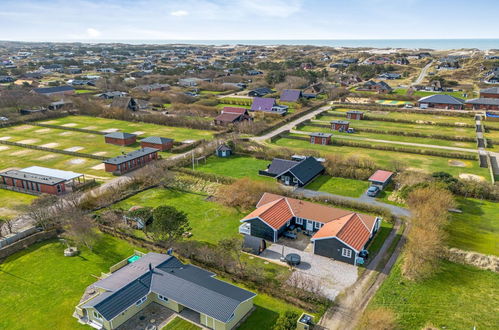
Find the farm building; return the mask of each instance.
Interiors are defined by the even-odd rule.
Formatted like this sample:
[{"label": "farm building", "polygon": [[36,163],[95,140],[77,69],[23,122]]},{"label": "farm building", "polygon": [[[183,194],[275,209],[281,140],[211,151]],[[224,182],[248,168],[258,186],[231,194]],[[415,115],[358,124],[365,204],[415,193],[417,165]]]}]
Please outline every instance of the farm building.
[{"label": "farm building", "polygon": [[233,124],[253,120],[249,113],[249,109],[234,107],[224,107],[219,115],[213,120],[216,125],[222,125]]},{"label": "farm building", "polygon": [[425,108],[429,108],[450,109],[459,110],[463,109],[465,100],[449,95],[443,94],[438,94],[425,97],[418,100],[418,107],[423,109]]},{"label": "farm building", "polygon": [[147,137],[141,140],[140,143],[142,148],[150,147],[151,148],[155,148],[161,151],[165,151],[169,150],[173,148],[174,140],[169,138],[160,137],[154,136],[150,136],[152,137]]},{"label": "farm building", "polygon": [[71,95],[75,93],[75,88],[74,88],[70,86],[58,86],[56,87],[36,88],[33,91],[39,94],[47,96],[58,96]]},{"label": "farm building", "polygon": [[132,171],[141,167],[142,167],[155,160],[158,159],[158,149],[146,147],[129,153],[108,159],[104,161],[105,167],[106,172],[121,174]]},{"label": "farm building", "polygon": [[223,158],[231,156],[233,152],[231,148],[225,144],[220,144],[216,149],[215,153],[218,157],[222,157]]},{"label": "farm building", "polygon": [[271,164],[268,165],[267,169],[259,172],[260,176],[261,175],[277,178],[277,181],[285,185],[292,186],[302,187],[308,184],[325,171],[324,166],[317,160],[313,157],[306,157],[303,159],[298,161],[292,160],[287,160],[278,158],[274,158]]},{"label": "farm building", "polygon": [[332,134],[328,133],[323,133],[319,132],[321,133],[311,133],[310,136],[310,143],[314,144],[318,144],[327,145],[331,144],[331,138]]},{"label": "farm building", "polygon": [[381,225],[381,218],[373,216],[331,207],[324,205],[268,193],[264,193],[257,205],[255,210],[241,220],[242,224],[239,228],[239,232],[243,234],[261,238],[271,242],[277,242],[284,233],[300,228],[312,235],[313,253],[319,255],[329,257],[344,262],[355,265],[359,263],[359,255],[367,246]]},{"label": "farm building", "polygon": [[216,278],[215,274],[193,265],[183,263],[175,257],[170,255],[151,252],[146,254],[136,251],[134,254],[111,268],[110,273],[106,274],[87,288],[86,292],[93,292],[91,296],[85,295],[80,304],[76,306],[74,315],[80,322],[98,329],[116,329],[136,314],[151,304],[158,304],[169,309],[174,314],[189,315],[189,319],[205,328],[213,329],[230,330],[235,328],[239,322],[253,311],[253,300],[256,294]]},{"label": "farm building", "polygon": [[499,87],[491,87],[493,88],[488,88],[480,90],[480,98],[499,98]]},{"label": "farm building", "polygon": [[347,111],[346,115],[348,119],[355,120],[362,120],[364,115],[364,113],[363,111],[355,110],[350,110],[352,111]]},{"label": "farm building", "polygon": [[334,120],[332,121],[331,122],[331,126],[332,130],[343,132],[348,130],[349,128],[349,121],[339,120]]},{"label": "farm building", "polygon": [[127,146],[136,143],[136,136],[137,135],[123,132],[113,132],[105,135],[105,142],[109,144],[112,144],[122,146]]},{"label": "farm building", "polygon": [[393,172],[381,170],[378,170],[367,180],[370,181],[372,185],[379,187],[380,189],[384,189],[391,181],[392,178],[394,174]]},{"label": "farm building", "polygon": [[292,89],[284,89],[280,95],[280,101],[283,102],[296,102],[302,97],[302,93],[300,90]]},{"label": "farm building", "polygon": [[283,115],[287,113],[288,107],[283,105],[279,105],[277,104],[275,99],[273,98],[268,98],[254,97],[253,102],[250,110],[253,111],[257,111],[275,113]]},{"label": "farm building", "polygon": [[64,194],[67,190],[67,188],[71,189],[86,181],[83,174],[72,172],[36,166],[29,167],[19,170],[10,170],[0,173],[2,187],[6,189],[35,194],[46,194],[59,195]]}]

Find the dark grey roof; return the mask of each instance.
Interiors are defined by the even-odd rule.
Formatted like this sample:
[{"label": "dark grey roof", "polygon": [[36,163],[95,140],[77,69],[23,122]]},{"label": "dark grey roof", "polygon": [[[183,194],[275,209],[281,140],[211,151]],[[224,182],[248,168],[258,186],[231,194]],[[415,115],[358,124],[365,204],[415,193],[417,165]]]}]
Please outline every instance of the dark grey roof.
[{"label": "dark grey roof", "polygon": [[488,88],[480,90],[480,93],[498,94],[499,94],[499,87],[490,87],[492,88]]},{"label": "dark grey roof", "polygon": [[122,268],[105,279],[93,284],[98,288],[103,288],[109,290],[86,303],[83,307],[93,307],[107,320],[111,320],[143,297],[152,292],[166,297],[175,301],[184,306],[224,322],[228,322],[237,307],[243,302],[255,296],[253,293],[214,278],[215,274],[192,265],[185,265],[176,258],[171,256],[155,253],[148,253],[136,261]]},{"label": "dark grey roof", "polygon": [[173,141],[173,139],[161,137],[153,136],[149,136],[151,137],[147,137],[141,140],[141,142],[143,142],[155,144],[163,144],[168,143]]},{"label": "dark grey roof", "polygon": [[70,86],[59,86],[55,87],[39,88],[34,89],[35,92],[42,94],[46,94],[62,92],[68,91],[72,91],[76,90],[72,87]]},{"label": "dark grey roof", "polygon": [[332,121],[331,122],[331,123],[338,124],[349,124],[349,121],[341,120],[334,120]]},{"label": "dark grey roof", "polygon": [[30,173],[24,172],[17,170],[9,170],[1,173],[0,172],[0,176],[16,179],[29,181],[42,184],[50,185],[54,185],[65,181],[65,179],[39,174]]},{"label": "dark grey roof", "polygon": [[222,144],[218,146],[216,150],[219,151],[231,151],[232,149],[228,146],[226,144]]},{"label": "dark grey roof", "polygon": [[330,137],[333,135],[330,133],[314,132],[310,133],[310,136],[319,137]]},{"label": "dark grey roof", "polygon": [[418,100],[418,102],[428,103],[443,104],[449,104],[462,105],[464,102],[464,100],[450,95],[444,94],[437,94],[425,97],[424,97]]},{"label": "dark grey roof", "polygon": [[104,163],[113,164],[118,165],[116,164],[121,164],[134,159],[147,155],[160,151],[158,150],[159,149],[146,147],[138,150],[133,151],[124,155],[122,155],[105,160]]},{"label": "dark grey roof", "polygon": [[358,110],[351,110],[346,112],[349,114],[362,114],[365,112]]},{"label": "dark grey roof", "polygon": [[464,103],[471,104],[490,105],[499,105],[499,98],[474,98],[476,99],[472,99],[466,100],[466,102]]},{"label": "dark grey roof", "polygon": [[290,169],[294,166],[298,164],[300,162],[290,160],[286,160],[278,158],[274,158],[271,163],[268,167],[267,171],[269,174],[273,174],[277,175],[282,173]]},{"label": "dark grey roof", "polygon": [[[295,166],[288,170],[298,179],[298,180],[304,184],[308,183],[312,179],[324,170],[324,166],[313,157],[307,157],[306,159],[300,162]],[[283,172],[279,174],[284,174]]]},{"label": "dark grey roof", "polygon": [[135,137],[137,136],[134,134],[123,132],[112,132],[105,135],[105,137],[120,139],[125,139]]}]

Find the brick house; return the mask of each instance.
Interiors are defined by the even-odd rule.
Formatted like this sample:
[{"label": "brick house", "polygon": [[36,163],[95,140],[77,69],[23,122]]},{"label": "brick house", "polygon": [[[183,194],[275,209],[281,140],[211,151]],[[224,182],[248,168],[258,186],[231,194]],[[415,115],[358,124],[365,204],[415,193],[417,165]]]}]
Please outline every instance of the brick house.
[{"label": "brick house", "polygon": [[488,88],[480,90],[480,98],[492,98],[499,99],[499,87],[491,87],[493,88]]},{"label": "brick house", "polygon": [[106,172],[121,174],[129,172],[144,166],[149,163],[153,161],[158,159],[158,149],[146,147],[129,153],[108,159],[104,161],[105,167]]},{"label": "brick house", "polygon": [[249,113],[248,109],[236,107],[224,107],[219,115],[213,120],[216,125],[223,125],[240,123],[240,122],[253,120]]},{"label": "brick house", "polygon": [[331,121],[331,126],[332,130],[343,132],[343,131],[347,131],[349,128],[349,121],[339,120],[335,120]]},{"label": "brick house", "polygon": [[142,148],[146,148],[147,147],[151,148],[155,148],[161,151],[165,151],[169,150],[173,148],[174,141],[173,139],[161,137],[160,137],[153,136],[142,139],[140,142]]},{"label": "brick house", "polygon": [[310,143],[312,144],[316,144],[327,145],[331,144],[331,138],[332,134],[328,133],[311,133],[310,136]]},{"label": "brick house", "polygon": [[128,133],[120,132],[114,132],[104,135],[105,139],[105,143],[112,144],[122,146],[127,146],[136,143],[136,136],[137,135]]},{"label": "brick house", "polygon": [[60,195],[66,192],[65,179],[52,177],[47,175],[28,173],[17,170],[10,170],[0,173],[1,178],[0,183],[7,186],[15,188],[15,190],[19,190],[29,192],[36,194],[43,194]]},{"label": "brick house", "polygon": [[499,98],[477,98],[473,99],[467,100],[465,102],[465,107],[466,109],[477,110],[499,110]]},{"label": "brick house", "polygon": [[464,106],[465,100],[450,95],[442,94],[436,94],[430,96],[424,97],[418,100],[418,107],[423,109],[430,108],[449,109],[458,110],[462,110]]},{"label": "brick house", "polygon": [[347,113],[346,115],[348,119],[355,120],[362,120],[363,118],[364,112],[356,110],[351,110],[353,111],[347,111]]}]

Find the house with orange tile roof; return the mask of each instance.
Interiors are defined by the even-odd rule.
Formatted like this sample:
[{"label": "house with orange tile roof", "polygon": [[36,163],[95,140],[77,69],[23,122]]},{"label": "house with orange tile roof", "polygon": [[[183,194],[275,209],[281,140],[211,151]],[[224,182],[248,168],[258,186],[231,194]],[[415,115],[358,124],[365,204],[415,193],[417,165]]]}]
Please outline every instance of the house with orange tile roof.
[{"label": "house with orange tile roof", "polygon": [[261,238],[271,242],[277,242],[282,235],[291,228],[300,228],[312,235],[313,253],[319,255],[324,256],[355,265],[358,263],[359,254],[365,249],[380,227],[382,218],[351,211],[269,193],[264,193],[257,205],[255,210],[241,220],[240,233]]}]

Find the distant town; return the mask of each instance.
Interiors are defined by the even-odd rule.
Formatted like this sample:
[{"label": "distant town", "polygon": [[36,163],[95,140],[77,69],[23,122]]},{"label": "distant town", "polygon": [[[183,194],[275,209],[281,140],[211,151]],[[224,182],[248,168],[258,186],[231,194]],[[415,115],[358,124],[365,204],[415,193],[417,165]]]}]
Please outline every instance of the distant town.
[{"label": "distant town", "polygon": [[5,329],[262,329],[495,329],[498,324],[499,223],[499,50],[462,49],[458,50],[290,46],[88,43],[40,43],[0,41],[0,328]]}]

